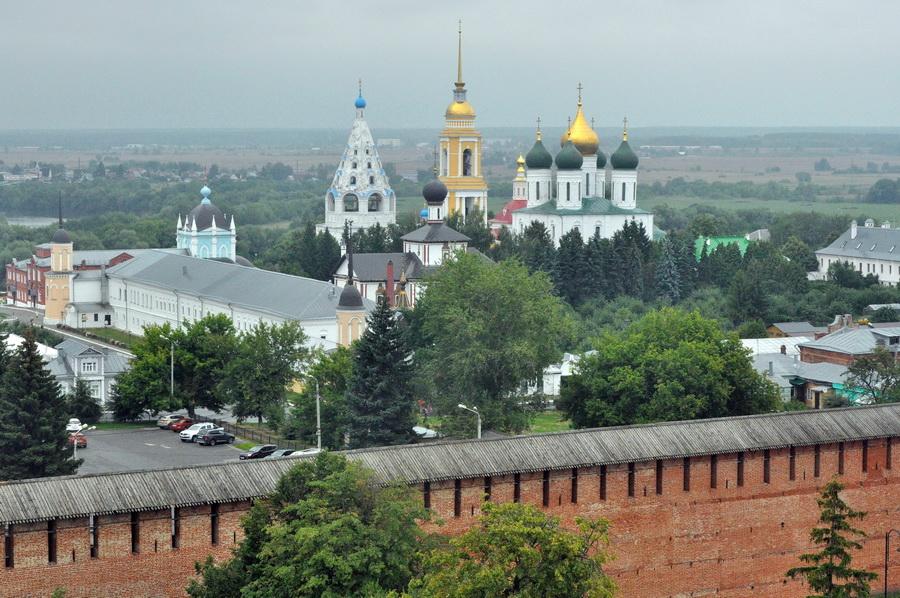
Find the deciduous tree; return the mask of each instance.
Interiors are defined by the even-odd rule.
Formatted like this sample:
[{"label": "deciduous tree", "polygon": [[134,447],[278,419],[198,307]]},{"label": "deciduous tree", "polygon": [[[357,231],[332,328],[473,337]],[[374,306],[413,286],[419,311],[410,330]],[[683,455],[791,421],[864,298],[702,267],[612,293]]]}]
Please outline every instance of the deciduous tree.
[{"label": "deciduous tree", "polygon": [[67,410],[71,417],[75,417],[79,419],[83,422],[94,423],[98,421],[102,415],[102,408],[97,399],[91,395],[90,387],[86,381],[82,379],[77,379],[75,385],[74,391],[66,397]]}]

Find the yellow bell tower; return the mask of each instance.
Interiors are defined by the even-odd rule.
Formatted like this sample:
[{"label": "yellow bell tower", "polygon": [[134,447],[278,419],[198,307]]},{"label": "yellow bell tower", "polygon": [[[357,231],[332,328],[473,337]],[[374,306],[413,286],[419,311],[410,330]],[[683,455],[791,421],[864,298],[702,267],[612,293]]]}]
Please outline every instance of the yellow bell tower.
[{"label": "yellow bell tower", "polygon": [[482,135],[475,127],[475,110],[466,99],[465,84],[462,79],[461,36],[461,21],[458,32],[458,67],[453,100],[445,112],[445,126],[440,135],[439,169],[440,179],[448,188],[448,193],[444,208],[446,214],[461,213],[464,219],[476,210],[480,210],[483,220],[487,220],[487,200],[488,188],[483,176],[482,165]]}]

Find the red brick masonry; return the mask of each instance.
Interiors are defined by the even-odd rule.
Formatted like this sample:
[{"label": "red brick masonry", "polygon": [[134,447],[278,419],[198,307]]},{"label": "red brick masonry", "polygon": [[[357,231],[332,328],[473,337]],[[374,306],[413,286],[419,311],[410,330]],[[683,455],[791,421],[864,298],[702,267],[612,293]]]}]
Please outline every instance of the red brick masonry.
[{"label": "red brick masonry", "polygon": [[[612,550],[616,559],[607,567],[625,597],[805,597],[803,584],[786,580],[783,572],[798,563],[797,556],[810,548],[808,536],[819,515],[815,500],[822,486],[843,468],[844,498],[855,508],[869,512],[862,526],[870,534],[854,562],[881,574],[884,556],[883,533],[891,527],[900,528],[900,443],[896,438],[844,443],[698,457],[514,475],[434,482],[418,487],[447,532],[460,533],[474,521],[487,488],[492,501],[508,502],[517,496],[571,522],[575,516],[604,516],[612,521]],[[208,505],[177,510],[176,549],[173,545],[172,511],[167,510],[95,517],[96,551],[92,558],[90,519],[58,520],[50,533],[47,522],[12,526],[13,566],[0,570],[0,593],[4,596],[48,596],[56,587],[67,589],[67,598],[86,596],[182,596],[195,562],[209,555],[223,559],[241,538],[239,521],[249,502],[218,505],[218,514]],[[900,552],[891,555],[891,588],[900,589]],[[50,538],[56,537],[56,564],[48,564]],[[218,544],[212,545],[213,527],[217,527]],[[138,534],[132,551],[132,529]]]}]

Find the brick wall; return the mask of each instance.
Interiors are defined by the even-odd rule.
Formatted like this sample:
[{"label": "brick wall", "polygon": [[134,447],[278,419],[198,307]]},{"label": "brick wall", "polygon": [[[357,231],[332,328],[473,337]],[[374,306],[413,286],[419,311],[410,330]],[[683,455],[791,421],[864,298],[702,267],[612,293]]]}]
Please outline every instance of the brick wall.
[{"label": "brick wall", "polygon": [[[620,596],[653,598],[696,596],[798,598],[807,594],[801,583],[785,580],[784,571],[798,564],[797,555],[811,548],[808,536],[819,515],[815,500],[823,485],[843,467],[844,497],[854,508],[869,512],[861,527],[870,535],[854,558],[857,565],[882,574],[884,530],[900,526],[900,441],[894,438],[889,465],[886,440],[781,449],[690,458],[686,475],[684,458],[568,470],[431,482],[427,487],[431,507],[446,533],[461,533],[477,518],[487,487],[492,501],[506,502],[518,499],[553,513],[570,525],[576,516],[604,516],[612,522],[611,551],[616,558],[606,568],[620,586]],[[240,518],[250,505],[246,502],[218,506],[219,544],[211,546],[211,506],[180,508],[178,548],[172,549],[170,510],[140,512],[138,553],[132,553],[131,514],[96,517],[98,543],[96,559],[91,557],[88,519],[61,520],[56,523],[57,564],[48,564],[48,522],[15,526],[15,568],[0,570],[0,595],[47,596],[55,587],[67,587],[69,598],[84,596],[180,596],[194,572],[193,563],[210,555],[224,559],[241,536]],[[891,586],[900,590],[900,554],[892,553]]]},{"label": "brick wall", "polygon": [[816,348],[800,347],[800,360],[807,363],[822,363],[822,362],[848,366],[852,364],[854,360],[854,356],[843,353]]}]

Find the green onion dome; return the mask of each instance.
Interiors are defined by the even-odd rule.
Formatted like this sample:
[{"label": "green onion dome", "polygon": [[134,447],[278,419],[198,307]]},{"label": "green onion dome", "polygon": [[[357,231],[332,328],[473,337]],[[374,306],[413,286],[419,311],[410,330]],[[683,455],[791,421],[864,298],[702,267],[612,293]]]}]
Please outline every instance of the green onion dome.
[{"label": "green onion dome", "polygon": [[552,167],[553,161],[553,157],[545,147],[542,142],[539,136],[533,146],[525,156],[525,164],[530,169],[548,169]]},{"label": "green onion dome", "polygon": [[555,158],[556,165],[559,170],[577,170],[581,169],[583,162],[583,157],[572,141],[569,140]]},{"label": "green onion dome", "polygon": [[622,170],[634,170],[638,167],[639,159],[628,143],[627,139],[624,138],[617,150],[611,155],[610,160],[613,169]]}]

